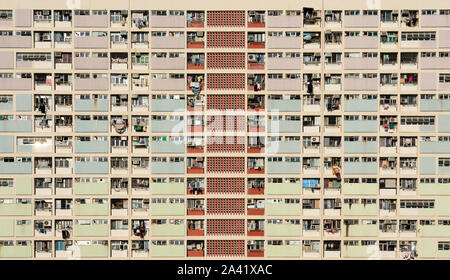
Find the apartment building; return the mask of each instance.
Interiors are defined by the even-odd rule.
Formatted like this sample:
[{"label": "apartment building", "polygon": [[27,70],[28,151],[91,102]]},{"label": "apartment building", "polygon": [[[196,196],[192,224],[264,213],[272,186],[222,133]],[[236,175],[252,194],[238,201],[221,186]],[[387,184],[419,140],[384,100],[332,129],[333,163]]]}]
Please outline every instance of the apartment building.
[{"label": "apartment building", "polygon": [[85,0],[81,1],[21,0],[0,3],[0,259],[446,259],[450,259],[450,3],[438,0],[418,1],[332,1],[210,1],[121,1]]}]

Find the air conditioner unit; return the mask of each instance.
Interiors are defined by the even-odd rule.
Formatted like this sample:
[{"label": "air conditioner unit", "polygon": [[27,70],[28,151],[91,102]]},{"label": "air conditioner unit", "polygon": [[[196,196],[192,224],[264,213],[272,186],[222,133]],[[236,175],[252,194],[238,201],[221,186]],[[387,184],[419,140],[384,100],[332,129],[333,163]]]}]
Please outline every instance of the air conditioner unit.
[{"label": "air conditioner unit", "polygon": [[312,137],[311,139],[312,143],[319,143],[320,142],[320,138],[318,137]]},{"label": "air conditioner unit", "polygon": [[139,249],[139,244],[137,243],[132,243],[132,249]]},{"label": "air conditioner unit", "polygon": [[55,57],[58,57],[62,56],[62,52],[55,52],[54,56],[55,54]]},{"label": "air conditioner unit", "polygon": [[199,37],[203,37],[204,36],[204,32],[197,32],[197,36]]},{"label": "air conditioner unit", "polygon": [[63,179],[61,178],[56,178],[56,183],[62,183],[63,181]]},{"label": "air conditioner unit", "polygon": [[252,54],[249,54],[248,57],[248,61],[256,61],[257,60],[256,55]]},{"label": "air conditioner unit", "polygon": [[17,162],[22,162],[22,158],[17,158]]},{"label": "air conditioner unit", "polygon": [[50,225],[50,221],[46,220],[45,222],[44,220],[44,226],[49,226]]}]

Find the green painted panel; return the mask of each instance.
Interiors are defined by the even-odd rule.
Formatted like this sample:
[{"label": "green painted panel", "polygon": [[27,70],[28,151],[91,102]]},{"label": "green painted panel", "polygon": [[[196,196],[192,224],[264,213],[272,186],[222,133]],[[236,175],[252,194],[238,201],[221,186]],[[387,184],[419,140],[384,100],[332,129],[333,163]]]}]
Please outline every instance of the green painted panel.
[{"label": "green painted panel", "polygon": [[185,246],[183,245],[166,245],[168,246],[154,245],[152,243],[150,252],[152,257],[183,257],[186,255],[185,252]]},{"label": "green painted panel", "polygon": [[1,219],[0,222],[0,237],[10,237],[14,236],[14,225],[15,221],[11,219]]},{"label": "green painted panel", "polygon": [[354,204],[350,207],[349,208],[349,204],[344,204],[343,207],[343,215],[346,216],[377,216],[378,214],[378,205],[376,204],[368,204],[364,206],[364,204]]},{"label": "green painted panel", "polygon": [[108,257],[108,246],[100,245],[79,245],[80,253],[80,257],[83,258],[104,258]]},{"label": "green painted panel", "polygon": [[437,198],[436,201],[437,215],[440,216],[450,216],[450,198]]},{"label": "green painted panel", "polygon": [[15,228],[15,236],[18,237],[33,237],[34,233],[33,232],[33,226],[32,224],[18,225],[16,223]]},{"label": "green painted panel", "polygon": [[15,204],[0,204],[0,216],[31,216],[32,214],[32,205],[30,204],[19,204],[13,203]]},{"label": "green painted panel", "polygon": [[298,237],[301,235],[301,229],[302,231],[301,225],[289,224],[267,224],[266,227],[266,231],[265,229],[266,236],[275,236]]},{"label": "green painted panel", "polygon": [[77,204],[74,206],[74,210],[75,216],[107,216],[109,212],[108,205],[107,203],[101,204],[94,203],[92,204]]},{"label": "green painted panel", "polygon": [[267,203],[266,206],[266,215],[271,216],[296,216],[301,215],[301,205],[299,204],[295,204],[275,203]]},{"label": "green painted panel", "polygon": [[301,245],[268,245],[266,249],[266,253],[267,257],[278,257],[282,258],[285,257],[287,258],[300,257],[301,249]]},{"label": "green painted panel", "polygon": [[348,195],[377,195],[378,193],[378,184],[376,183],[343,183],[343,194]]},{"label": "green painted panel", "polygon": [[184,203],[180,203],[168,204],[162,203],[156,204],[152,203],[151,205],[150,214],[154,216],[184,216],[185,214],[185,205]]},{"label": "green painted panel", "polygon": [[449,238],[450,236],[450,226],[448,225],[419,225],[419,229],[418,232],[420,237],[444,237]]},{"label": "green painted panel", "polygon": [[74,227],[74,236],[77,237],[108,237],[109,235],[109,225],[107,224],[97,224],[85,225],[75,224]]},{"label": "green painted panel", "polygon": [[[348,236],[351,237],[376,237],[378,234],[378,225],[374,224],[367,225],[361,224],[357,224],[359,225],[349,225],[348,228]],[[344,228],[346,227],[344,224]]]},{"label": "green painted panel", "polygon": [[32,246],[1,246],[0,249],[0,258],[31,258],[32,256]]},{"label": "green painted panel", "polygon": [[436,257],[437,247],[437,241],[435,240],[419,240],[418,243],[418,252],[419,258],[434,258]]},{"label": "green painted panel", "polygon": [[33,191],[33,179],[30,177],[16,177],[15,180],[16,194],[19,195],[32,195]]},{"label": "green painted panel", "polygon": [[98,183],[88,182],[90,183],[75,182],[74,185],[74,190],[76,195],[105,195],[109,194],[109,183],[107,182],[96,182]]},{"label": "green painted panel", "polygon": [[266,186],[266,190],[267,194],[272,195],[272,194],[279,195],[300,195],[301,193],[301,184],[299,183],[267,183]]},{"label": "green painted panel", "polygon": [[152,183],[150,188],[151,190],[152,195],[181,195],[185,194],[185,187],[184,183]]},{"label": "green painted panel", "polygon": [[184,236],[185,234],[185,228],[184,224],[177,225],[171,224],[152,224],[151,227],[151,235],[154,236]]},{"label": "green painted panel", "polygon": [[418,191],[420,195],[425,195],[423,196],[430,195],[438,195],[436,196],[443,195],[450,195],[450,183],[423,183],[419,183],[418,186]]}]

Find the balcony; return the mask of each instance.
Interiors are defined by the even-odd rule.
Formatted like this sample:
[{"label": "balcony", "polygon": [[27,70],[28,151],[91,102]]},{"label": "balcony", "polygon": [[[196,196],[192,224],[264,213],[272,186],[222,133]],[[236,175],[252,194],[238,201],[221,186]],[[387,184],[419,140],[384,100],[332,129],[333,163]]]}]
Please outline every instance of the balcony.
[{"label": "balcony", "polygon": [[267,69],[270,70],[300,70],[301,68],[301,58],[281,57],[269,57],[267,60]]},{"label": "balcony", "polygon": [[152,70],[181,70],[185,69],[185,58],[183,57],[152,57],[151,59],[151,63],[150,63]]},{"label": "balcony", "polygon": [[109,82],[107,78],[75,78],[75,90],[84,91],[96,90],[107,91]]},{"label": "balcony", "polygon": [[299,15],[297,16],[277,15],[279,16],[267,16],[267,27],[272,28],[300,28],[302,25],[302,16]]},{"label": "balcony", "polygon": [[344,174],[361,175],[367,175],[371,174],[376,175],[378,170],[378,167],[377,162],[344,162],[343,166],[344,172]]},{"label": "balcony", "polygon": [[152,195],[181,195],[185,194],[185,184],[183,183],[170,182],[168,183],[152,183],[151,186],[151,191]]},{"label": "balcony", "polygon": [[184,162],[152,162],[151,164],[151,168],[152,174],[181,174],[185,173],[185,166]]},{"label": "balcony", "polygon": [[74,69],[79,70],[108,70],[109,66],[109,62],[107,57],[75,57],[74,60]]},{"label": "balcony", "polygon": [[74,47],[77,49],[107,49],[108,47],[108,37],[106,36],[76,36],[74,42]]},{"label": "balcony", "polygon": [[91,14],[93,15],[74,15],[73,20],[74,18],[74,27],[92,27],[96,28],[98,27],[103,28],[107,28],[108,26],[108,14],[96,15]]},{"label": "balcony", "polygon": [[13,25],[13,10],[2,10],[0,16],[0,26],[5,27],[12,27]]},{"label": "balcony", "polygon": [[109,173],[109,169],[108,162],[75,162],[75,174],[107,174]]},{"label": "balcony", "polygon": [[164,36],[152,36],[151,39],[151,45],[150,45],[152,49],[184,49],[185,47],[185,37],[183,36],[176,37]]},{"label": "balcony", "polygon": [[269,36],[267,39],[267,48],[270,49],[301,49],[302,47],[302,37],[280,37],[274,36],[276,37]]},{"label": "balcony", "polygon": [[268,162],[267,165],[267,174],[300,174],[301,170],[301,166],[300,162]]}]

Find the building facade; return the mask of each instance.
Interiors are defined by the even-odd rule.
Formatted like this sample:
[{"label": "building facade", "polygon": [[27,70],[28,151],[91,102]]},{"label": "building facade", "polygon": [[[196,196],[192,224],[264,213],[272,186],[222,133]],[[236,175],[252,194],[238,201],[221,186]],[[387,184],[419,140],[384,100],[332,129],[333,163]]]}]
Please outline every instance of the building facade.
[{"label": "building facade", "polygon": [[0,4],[0,259],[369,259],[450,259],[450,3],[436,0],[422,1],[331,1],[227,1],[221,4],[202,0],[153,2],[141,0],[117,1],[42,1],[20,0]]}]

